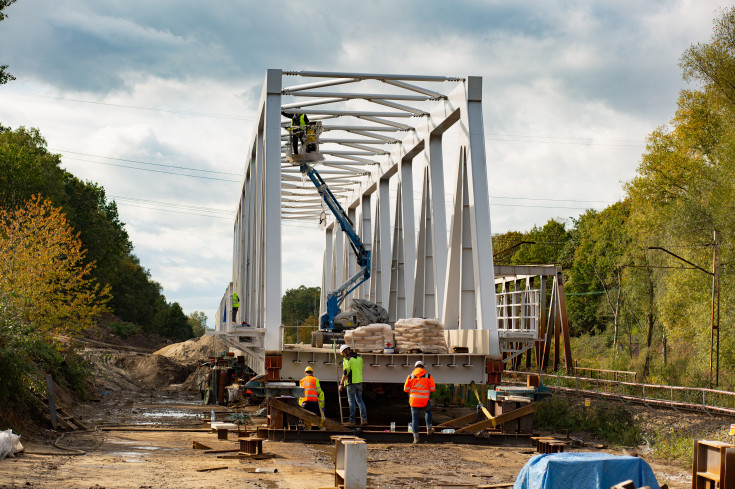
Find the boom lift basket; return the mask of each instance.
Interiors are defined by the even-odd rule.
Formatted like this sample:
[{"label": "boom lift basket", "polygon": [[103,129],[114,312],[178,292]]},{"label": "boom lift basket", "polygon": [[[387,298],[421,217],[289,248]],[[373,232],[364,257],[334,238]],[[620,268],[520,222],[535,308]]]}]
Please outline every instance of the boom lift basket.
[{"label": "boom lift basket", "polygon": [[[292,165],[299,166],[304,163],[315,163],[324,159],[319,150],[319,142],[322,129],[322,124],[320,120],[307,123],[305,131],[299,126],[293,128],[290,126],[286,127],[289,134],[287,141],[287,151],[286,158]],[[295,155],[292,142],[294,134],[299,140],[299,153]]]}]

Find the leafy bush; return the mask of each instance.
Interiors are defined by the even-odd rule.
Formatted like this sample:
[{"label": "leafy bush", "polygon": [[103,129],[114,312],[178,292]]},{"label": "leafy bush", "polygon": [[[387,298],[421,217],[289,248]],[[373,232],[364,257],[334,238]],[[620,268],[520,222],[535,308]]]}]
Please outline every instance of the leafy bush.
[{"label": "leafy bush", "polygon": [[141,328],[133,323],[127,322],[113,322],[108,325],[109,329],[116,335],[123,339],[129,338],[140,332]]}]

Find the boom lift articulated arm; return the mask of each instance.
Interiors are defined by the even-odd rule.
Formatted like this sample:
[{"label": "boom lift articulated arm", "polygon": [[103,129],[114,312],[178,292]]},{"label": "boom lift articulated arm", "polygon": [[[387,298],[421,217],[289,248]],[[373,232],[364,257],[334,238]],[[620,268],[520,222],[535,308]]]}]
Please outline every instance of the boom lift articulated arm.
[{"label": "boom lift articulated arm", "polygon": [[349,294],[363,283],[370,278],[370,271],[371,255],[355,231],[354,225],[316,169],[303,162],[300,166],[301,173],[310,179],[327,206],[333,214],[340,226],[347,236],[357,259],[358,272],[350,278],[337,289],[327,293],[327,311],[320,319],[320,330],[335,331],[335,317],[341,312],[340,305]]}]

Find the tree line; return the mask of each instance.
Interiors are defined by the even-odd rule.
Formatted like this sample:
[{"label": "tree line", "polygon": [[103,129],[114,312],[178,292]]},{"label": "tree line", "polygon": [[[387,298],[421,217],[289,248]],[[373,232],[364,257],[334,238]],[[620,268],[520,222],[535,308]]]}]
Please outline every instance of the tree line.
[{"label": "tree line", "polygon": [[637,370],[649,381],[669,384],[706,386],[717,381],[710,374],[710,349],[714,350],[714,368],[716,373],[717,325],[719,316],[719,386],[730,389],[734,387],[735,356],[732,312],[734,295],[732,262],[735,250],[735,7],[718,12],[710,42],[692,45],[680,58],[684,79],[699,86],[680,91],[676,112],[669,124],[658,128],[649,135],[635,178],[624,184],[624,199],[600,211],[590,210],[572,219],[569,229],[556,219],[526,232],[510,232],[493,237],[496,264],[553,263],[563,265],[569,324],[577,359],[587,366]]}]

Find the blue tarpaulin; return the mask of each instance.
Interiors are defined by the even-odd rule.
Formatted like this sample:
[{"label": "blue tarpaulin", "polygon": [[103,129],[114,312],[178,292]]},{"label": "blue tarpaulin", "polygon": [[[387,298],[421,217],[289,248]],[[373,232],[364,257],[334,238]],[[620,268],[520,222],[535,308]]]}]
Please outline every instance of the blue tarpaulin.
[{"label": "blue tarpaulin", "polygon": [[532,457],[521,470],[514,485],[514,489],[608,489],[621,482],[628,480],[632,480],[637,488],[650,485],[651,489],[660,489],[651,468],[645,461],[638,457],[613,455],[600,453],[568,452],[567,453],[543,454]]}]

